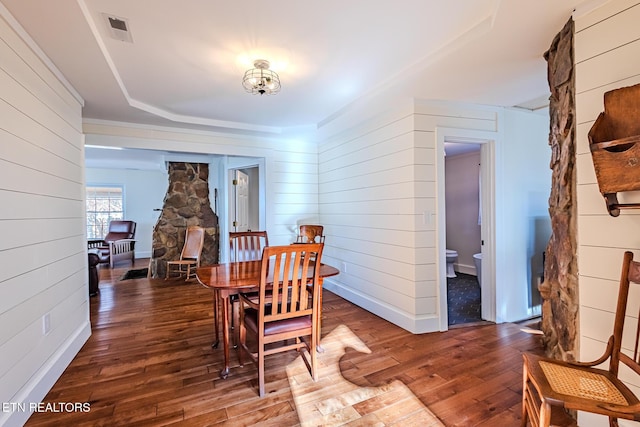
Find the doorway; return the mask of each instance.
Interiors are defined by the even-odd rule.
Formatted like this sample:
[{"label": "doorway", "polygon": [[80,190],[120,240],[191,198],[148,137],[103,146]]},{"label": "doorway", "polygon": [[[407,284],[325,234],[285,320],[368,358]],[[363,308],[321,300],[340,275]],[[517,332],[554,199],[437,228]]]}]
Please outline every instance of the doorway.
[{"label": "doorway", "polygon": [[480,147],[480,162],[482,166],[478,177],[480,190],[478,216],[482,223],[480,229],[480,257],[478,265],[481,287],[481,320],[494,322],[496,318],[495,261],[495,214],[494,210],[495,202],[495,142],[497,138],[497,132],[462,129],[446,128],[437,128],[436,133],[437,193],[439,202],[437,209],[438,224],[437,224],[439,301],[439,313],[440,331],[448,330],[447,274],[446,253],[447,248],[445,190],[445,143],[468,144],[473,144]]},{"label": "doorway", "polygon": [[244,170],[237,169],[232,171],[233,176],[231,181],[232,185],[233,203],[231,207],[231,212],[230,219],[232,220],[231,229],[235,232],[242,232],[250,230],[249,221],[249,174]]},{"label": "doorway", "polygon": [[[226,156],[223,160],[221,166],[222,193],[220,197],[222,204],[220,210],[220,231],[221,241],[228,242],[229,232],[240,231],[241,226],[246,231],[266,230],[266,193],[265,158]],[[241,183],[243,188],[238,192],[234,185],[239,170],[240,176],[247,175],[246,182]],[[221,260],[228,260],[228,244],[221,245]],[[236,211],[243,219],[237,219]],[[242,200],[235,200],[239,194]],[[234,226],[234,220],[239,225]],[[245,177],[240,179],[245,181]]]},{"label": "doorway", "polygon": [[244,231],[259,230],[259,170],[257,165],[252,167],[235,169],[230,169],[231,200],[229,206],[229,218],[230,222],[229,227],[229,231]]},{"label": "doorway", "polygon": [[476,323],[481,321],[480,266],[476,265],[481,256],[481,235],[482,219],[480,198],[481,174],[481,145],[477,143],[463,143],[448,141],[445,144],[445,186],[447,285],[448,326],[451,327]]}]

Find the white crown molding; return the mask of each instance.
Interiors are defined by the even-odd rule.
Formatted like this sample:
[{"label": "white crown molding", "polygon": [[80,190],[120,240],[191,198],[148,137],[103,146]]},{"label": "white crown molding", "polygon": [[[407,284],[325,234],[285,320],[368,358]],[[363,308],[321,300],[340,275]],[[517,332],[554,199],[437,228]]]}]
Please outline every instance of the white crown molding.
[{"label": "white crown molding", "polygon": [[588,14],[594,10],[599,8],[607,3],[608,3],[612,0],[586,0],[578,5],[574,10],[572,16],[574,20],[576,20]]},{"label": "white crown molding", "polygon": [[60,82],[83,107],[84,105],[84,100],[82,97],[50,59],[42,50],[21,25],[13,16],[9,11],[4,4],[0,3],[0,15],[7,23],[45,65],[55,76]]},{"label": "white crown molding", "polygon": [[176,114],[166,110],[135,99],[131,97],[124,83],[100,33],[97,24],[93,18],[84,0],[77,0],[79,6],[89,27],[110,70],[128,104],[132,107],[166,119],[171,121],[196,125],[200,125],[249,131],[253,131],[274,134],[278,134],[282,133],[282,128],[278,127],[257,125],[240,122],[226,121]]}]

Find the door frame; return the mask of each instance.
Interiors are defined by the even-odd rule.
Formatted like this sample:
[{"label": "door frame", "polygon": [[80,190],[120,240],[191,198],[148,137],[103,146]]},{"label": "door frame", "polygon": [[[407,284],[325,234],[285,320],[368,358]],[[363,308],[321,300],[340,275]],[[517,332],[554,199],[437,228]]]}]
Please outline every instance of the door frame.
[{"label": "door frame", "polygon": [[498,139],[498,133],[491,131],[436,127],[436,171],[437,193],[437,223],[436,232],[437,246],[436,251],[437,265],[440,331],[448,331],[448,317],[446,265],[446,220],[445,197],[445,142],[481,144],[481,171],[482,217],[481,238],[484,243],[481,247],[482,258],[481,265],[481,282],[483,283],[481,295],[482,319],[495,322],[496,318],[496,286],[495,282],[496,254],[495,193],[496,143]]},{"label": "door frame", "polygon": [[221,187],[224,189],[225,194],[221,195],[220,200],[223,200],[225,205],[220,207],[220,212],[224,214],[224,219],[219,215],[220,241],[220,259],[222,263],[228,261],[228,243],[222,244],[222,242],[228,242],[230,218],[232,214],[233,195],[232,188],[232,175],[234,170],[258,167],[258,185],[259,199],[258,218],[260,230],[266,230],[266,187],[265,158],[253,157],[244,157],[226,156],[223,162],[224,166],[224,172],[222,175],[223,182]]}]

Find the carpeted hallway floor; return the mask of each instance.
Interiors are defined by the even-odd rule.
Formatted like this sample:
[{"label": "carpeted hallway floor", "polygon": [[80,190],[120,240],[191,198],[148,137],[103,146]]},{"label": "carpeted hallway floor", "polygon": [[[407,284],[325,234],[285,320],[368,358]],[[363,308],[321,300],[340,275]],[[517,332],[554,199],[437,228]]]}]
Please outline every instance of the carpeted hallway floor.
[{"label": "carpeted hallway floor", "polygon": [[480,287],[475,276],[461,273],[457,273],[457,278],[447,278],[447,284],[448,290],[447,294],[448,312],[448,323],[450,326],[481,321],[481,310]]}]

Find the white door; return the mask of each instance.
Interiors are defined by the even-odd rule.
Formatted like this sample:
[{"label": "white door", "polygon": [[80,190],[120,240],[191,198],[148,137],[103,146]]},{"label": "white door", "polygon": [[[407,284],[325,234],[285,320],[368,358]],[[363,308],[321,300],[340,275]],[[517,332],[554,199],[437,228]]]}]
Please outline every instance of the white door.
[{"label": "white door", "polygon": [[240,170],[235,170],[235,175],[233,184],[234,192],[235,217],[233,220],[233,227],[234,231],[248,231],[249,215],[249,176]]}]

